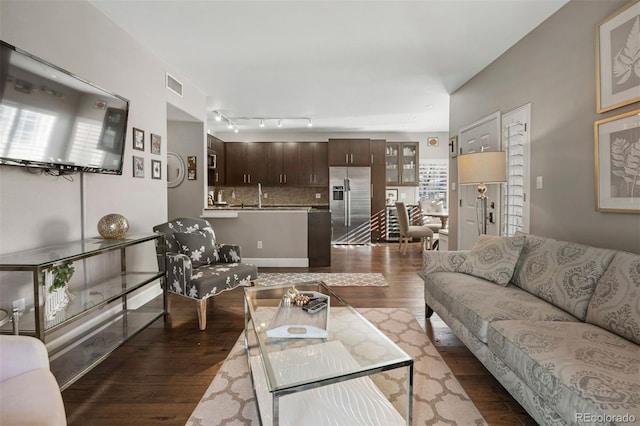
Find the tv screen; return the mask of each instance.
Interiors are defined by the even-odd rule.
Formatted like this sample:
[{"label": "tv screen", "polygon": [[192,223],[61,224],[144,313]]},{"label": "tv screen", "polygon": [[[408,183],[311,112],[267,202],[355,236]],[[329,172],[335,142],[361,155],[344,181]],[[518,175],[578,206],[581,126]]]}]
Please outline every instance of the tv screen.
[{"label": "tv screen", "polygon": [[129,100],[102,89],[91,83],[0,40],[0,164],[56,169],[60,172],[79,171],[98,173],[121,174],[122,170],[129,105]]}]

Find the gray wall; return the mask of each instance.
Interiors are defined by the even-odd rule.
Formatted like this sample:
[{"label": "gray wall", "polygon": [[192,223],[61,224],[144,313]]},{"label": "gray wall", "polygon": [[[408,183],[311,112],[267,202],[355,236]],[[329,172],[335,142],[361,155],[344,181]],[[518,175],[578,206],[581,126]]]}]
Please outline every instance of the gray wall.
[{"label": "gray wall", "polygon": [[[534,234],[591,245],[640,253],[640,214],[602,213],[595,212],[594,132],[593,127],[595,121],[638,108],[638,103],[601,114],[596,114],[595,37],[595,25],[627,3],[626,1],[592,1],[572,0],[451,96],[450,109],[450,134],[454,135],[463,127],[496,111],[505,113],[531,101],[531,213],[530,232]],[[452,202],[449,248],[457,248],[457,206]],[[535,176],[543,176],[545,189],[535,190]],[[451,179],[456,182],[457,168],[455,160],[450,162]],[[457,192],[451,192],[452,200],[458,198]]]},{"label": "gray wall", "polygon": [[[160,155],[151,155],[149,148],[149,133],[157,133],[166,142],[167,113],[166,106],[168,101],[204,122],[206,118],[206,99],[204,93],[192,85],[177,71],[167,66],[85,0],[59,2],[1,0],[0,5],[0,39],[10,43],[130,100],[130,107],[123,174],[119,176],[85,174],[83,184],[78,174],[72,180],[28,173],[24,168],[0,166],[0,253],[14,252],[98,235],[96,226],[100,218],[109,213],[120,213],[129,219],[130,233],[150,233],[153,225],[167,220],[167,199],[166,176],[152,181],[150,173],[151,159],[160,159],[165,166],[167,149],[164,143]],[[10,309],[10,300],[18,295],[31,292],[30,285],[3,274],[0,281],[13,284],[0,286],[0,308]],[[153,250],[131,254],[127,260],[137,261],[141,269],[157,266]],[[165,75],[167,71],[184,83],[184,97],[179,97],[165,89]],[[132,151],[131,127],[145,130],[145,151]],[[132,155],[145,157],[145,178],[132,178]],[[84,209],[84,230],[81,224]],[[200,139],[204,142],[204,131]]]},{"label": "gray wall", "polygon": [[198,217],[202,214],[202,210],[205,202],[205,188],[207,181],[207,176],[205,166],[204,147],[205,143],[203,139],[204,131],[203,123],[175,121],[168,121],[167,126],[168,151],[177,153],[181,156],[187,166],[187,156],[196,156],[197,164],[196,180],[188,180],[185,171],[185,178],[179,186],[168,189],[168,216],[169,220],[181,217]]}]

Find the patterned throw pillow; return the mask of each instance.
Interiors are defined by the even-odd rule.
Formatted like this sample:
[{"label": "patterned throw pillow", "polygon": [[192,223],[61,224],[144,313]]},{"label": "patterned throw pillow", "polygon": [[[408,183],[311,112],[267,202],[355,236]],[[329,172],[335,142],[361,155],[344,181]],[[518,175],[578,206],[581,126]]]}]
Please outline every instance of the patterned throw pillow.
[{"label": "patterned throw pillow", "polygon": [[219,261],[219,254],[215,244],[214,233],[207,228],[189,233],[179,233],[177,232],[173,234],[175,240],[178,246],[180,253],[187,255],[191,260],[193,268],[197,268],[201,266],[213,263]]},{"label": "patterned throw pillow", "polygon": [[587,310],[586,322],[597,325],[640,345],[640,255],[623,252],[618,252],[597,284]]},{"label": "patterned throw pillow", "polygon": [[481,235],[479,239],[469,253],[466,259],[458,269],[457,271],[470,275],[488,280],[500,285],[505,286],[508,284],[512,276],[525,240],[525,236],[503,237]]}]

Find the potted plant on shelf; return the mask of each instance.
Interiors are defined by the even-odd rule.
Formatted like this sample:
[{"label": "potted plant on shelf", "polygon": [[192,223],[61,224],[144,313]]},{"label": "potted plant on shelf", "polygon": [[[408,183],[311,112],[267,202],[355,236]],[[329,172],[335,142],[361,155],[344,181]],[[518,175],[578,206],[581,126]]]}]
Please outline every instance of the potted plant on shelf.
[{"label": "potted plant on shelf", "polygon": [[72,263],[63,263],[50,268],[43,273],[43,281],[46,289],[45,312],[46,319],[50,321],[54,319],[56,315],[60,310],[64,309],[73,296],[68,291],[68,283],[75,271],[75,269]]}]

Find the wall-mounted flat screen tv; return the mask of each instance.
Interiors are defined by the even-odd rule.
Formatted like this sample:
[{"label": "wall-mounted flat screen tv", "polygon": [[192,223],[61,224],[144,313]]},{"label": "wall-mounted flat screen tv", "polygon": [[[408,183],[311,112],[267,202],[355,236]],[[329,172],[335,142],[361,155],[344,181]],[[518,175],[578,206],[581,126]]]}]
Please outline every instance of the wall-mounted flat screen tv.
[{"label": "wall-mounted flat screen tv", "polygon": [[121,174],[122,170],[129,105],[128,100],[99,87],[60,68],[0,40],[0,164],[51,169],[60,173],[76,171],[113,174]]}]

